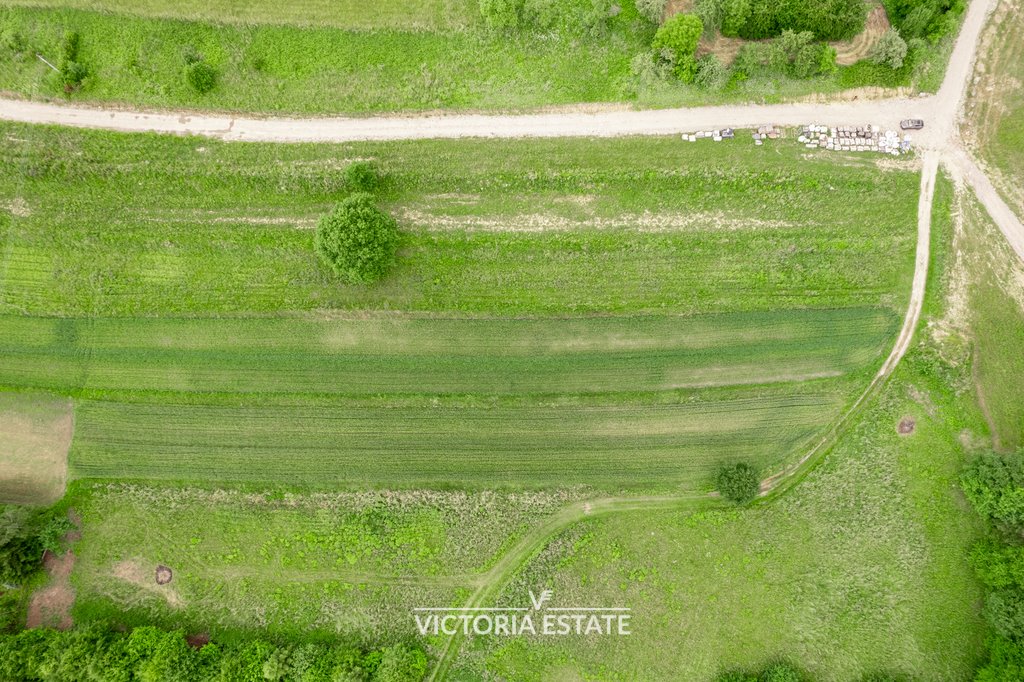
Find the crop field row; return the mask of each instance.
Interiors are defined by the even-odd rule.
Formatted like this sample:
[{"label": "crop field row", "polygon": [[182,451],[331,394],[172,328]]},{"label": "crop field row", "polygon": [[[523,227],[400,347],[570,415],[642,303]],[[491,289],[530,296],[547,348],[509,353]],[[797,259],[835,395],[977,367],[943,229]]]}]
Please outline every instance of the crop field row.
[{"label": "crop field row", "polygon": [[[0,151],[0,201],[11,207],[0,274],[0,310],[12,313],[67,316],[242,314],[325,308],[513,315],[664,312],[678,313],[884,305],[900,312],[912,267],[916,175],[901,169],[881,171],[872,161],[852,160],[842,167],[826,159],[803,159],[797,146],[765,151],[733,144],[709,165],[705,153],[673,137],[606,140],[441,141],[342,145],[227,145],[209,141],[58,130],[0,124],[0,133],[9,142]],[[351,159],[375,159],[384,175],[383,203],[398,218],[403,237],[395,271],[374,288],[340,285],[316,259],[312,250],[314,220],[347,193],[343,173]]]},{"label": "crop field row", "polygon": [[856,372],[878,360],[897,325],[896,315],[884,310],[856,308],[824,311],[809,310],[686,317],[589,318],[572,320],[372,319],[325,320],[285,319],[92,319],[0,317],[0,385],[78,394],[167,392],[268,394],[297,393],[351,396],[470,394],[484,396],[539,394],[637,393],[709,386],[790,382]]},{"label": "crop field row", "polygon": [[771,389],[732,389],[676,396],[678,403],[548,404],[485,406],[388,407],[321,405],[207,405],[79,401],[69,467],[73,477],[164,480],[278,482],[309,487],[356,485],[426,486],[559,486],[586,484],[605,488],[703,486],[717,463],[739,459],[772,466],[803,447],[845,405],[850,387],[835,380]]}]

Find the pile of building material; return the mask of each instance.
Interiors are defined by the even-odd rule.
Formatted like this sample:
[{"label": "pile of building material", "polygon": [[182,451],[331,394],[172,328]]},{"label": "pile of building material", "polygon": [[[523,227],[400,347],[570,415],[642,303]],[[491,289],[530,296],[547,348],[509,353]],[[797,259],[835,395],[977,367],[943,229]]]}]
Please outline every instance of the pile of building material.
[{"label": "pile of building material", "polygon": [[694,133],[686,133],[682,134],[682,139],[691,142],[695,142],[699,139],[709,138],[717,142],[726,139],[731,139],[735,137],[734,131],[730,128],[719,129],[704,131],[698,131]]},{"label": "pile of building material", "polygon": [[758,127],[756,131],[752,135],[755,145],[761,146],[766,139],[776,139],[782,136],[782,130],[773,125],[763,125]]},{"label": "pile of building material", "polygon": [[896,131],[890,130],[882,131],[880,127],[872,125],[831,127],[820,125],[804,126],[797,140],[808,148],[820,148],[832,151],[844,151],[857,152],[866,151],[898,155],[909,152],[911,147],[911,139],[909,135],[902,136]]}]

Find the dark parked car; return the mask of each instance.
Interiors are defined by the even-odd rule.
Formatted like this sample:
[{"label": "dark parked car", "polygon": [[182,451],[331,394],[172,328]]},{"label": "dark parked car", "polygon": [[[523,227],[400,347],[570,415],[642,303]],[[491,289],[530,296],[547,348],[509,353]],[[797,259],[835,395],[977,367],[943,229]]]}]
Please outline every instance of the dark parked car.
[{"label": "dark parked car", "polygon": [[908,119],[901,121],[900,125],[902,130],[915,129],[922,129],[924,126],[924,121],[920,119]]}]

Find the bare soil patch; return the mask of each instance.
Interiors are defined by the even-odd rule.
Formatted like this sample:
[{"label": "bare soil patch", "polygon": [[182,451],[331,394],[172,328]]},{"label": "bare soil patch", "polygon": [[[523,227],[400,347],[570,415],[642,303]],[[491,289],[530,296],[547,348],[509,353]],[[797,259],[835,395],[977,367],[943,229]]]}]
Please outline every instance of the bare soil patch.
[{"label": "bare soil patch", "polygon": [[901,435],[909,435],[913,433],[916,427],[916,423],[914,419],[909,417],[905,417],[897,424],[897,432]]},{"label": "bare soil patch", "polygon": [[119,562],[113,566],[111,572],[114,577],[131,584],[146,592],[157,595],[165,599],[170,606],[179,607],[184,606],[184,601],[173,587],[169,585],[173,576],[171,569],[162,565],[146,567],[147,563],[139,559],[132,559]]},{"label": "bare soil patch", "polygon": [[186,635],[185,640],[188,645],[196,649],[200,649],[210,642],[210,635],[207,633],[198,633],[194,634]]},{"label": "bare soil patch", "polygon": [[48,627],[63,630],[73,627],[71,611],[75,598],[75,593],[70,584],[70,575],[75,563],[75,555],[70,550],[61,556],[48,551],[44,554],[43,561],[44,568],[50,577],[51,584],[37,591],[33,594],[29,604],[26,623],[26,628]]}]

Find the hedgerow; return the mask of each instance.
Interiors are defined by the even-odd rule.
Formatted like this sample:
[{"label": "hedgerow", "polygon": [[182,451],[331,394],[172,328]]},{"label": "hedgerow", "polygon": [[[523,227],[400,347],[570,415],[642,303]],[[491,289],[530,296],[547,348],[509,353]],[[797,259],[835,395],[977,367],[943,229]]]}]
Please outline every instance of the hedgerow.
[{"label": "hedgerow", "polygon": [[364,680],[371,682],[415,682],[424,678],[427,668],[426,653],[416,645],[400,644],[370,651],[345,643],[325,643],[277,644],[257,639],[236,643],[220,642],[191,646],[182,631],[169,631],[150,626],[137,627],[127,632],[118,631],[103,622],[65,631],[42,629],[25,630],[15,634],[0,635],[0,679],[27,682],[78,682],[89,679],[120,680],[174,680],[178,682],[265,680],[301,680],[305,681]]}]

